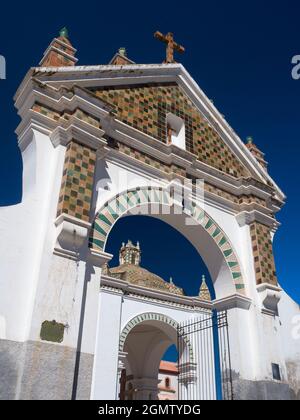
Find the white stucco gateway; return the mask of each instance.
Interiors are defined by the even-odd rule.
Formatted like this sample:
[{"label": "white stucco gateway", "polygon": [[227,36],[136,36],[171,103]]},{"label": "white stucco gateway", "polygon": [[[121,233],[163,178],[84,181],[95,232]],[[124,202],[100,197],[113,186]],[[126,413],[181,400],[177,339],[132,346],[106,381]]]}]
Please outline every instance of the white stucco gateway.
[{"label": "white stucco gateway", "polygon": [[[218,397],[218,381],[230,377],[233,399],[300,399],[300,340],[297,328],[300,307],[283,292],[276,276],[272,247],[272,240],[278,226],[276,215],[284,203],[285,196],[268,174],[264,156],[251,140],[244,144],[181,64],[137,65],[127,58],[123,49],[116,54],[109,65],[93,66],[76,66],[75,51],[65,30],[48,47],[39,67],[30,69],[16,93],[15,102],[21,121],[16,131],[23,160],[23,195],[21,203],[0,209],[1,248],[0,277],[0,399],[122,399],[122,371],[128,376],[126,395],[136,399],[157,399],[159,361],[170,344],[178,345],[180,399],[214,399]],[[113,275],[107,267],[112,257],[106,250],[107,239],[117,219],[145,214],[162,220],[178,230],[195,248],[207,266],[214,286],[215,300],[208,301],[199,296],[186,296],[173,286],[166,289],[145,283],[134,283],[125,277]],[[183,325],[206,321],[207,317],[225,310],[231,363],[222,366],[222,351],[212,327],[199,334],[178,334]],[[201,346],[204,342],[209,356],[204,357]]]}]

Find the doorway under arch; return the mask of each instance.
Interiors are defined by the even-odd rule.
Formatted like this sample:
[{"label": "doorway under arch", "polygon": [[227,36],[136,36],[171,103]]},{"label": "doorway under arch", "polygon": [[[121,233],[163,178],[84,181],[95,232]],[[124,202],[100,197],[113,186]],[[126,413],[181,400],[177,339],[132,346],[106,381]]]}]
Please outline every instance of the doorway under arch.
[{"label": "doorway under arch", "polygon": [[[125,371],[122,372],[120,384],[120,398],[130,400],[158,400],[159,386],[160,381],[159,376],[160,366],[162,358],[168,348],[172,345],[178,346],[177,322],[170,318],[164,315],[156,313],[146,313],[137,316],[129,322],[123,330],[120,339],[120,351],[126,353],[125,366]],[[193,347],[186,337],[179,346],[181,350],[178,356],[178,366],[184,360],[194,360]]]}]

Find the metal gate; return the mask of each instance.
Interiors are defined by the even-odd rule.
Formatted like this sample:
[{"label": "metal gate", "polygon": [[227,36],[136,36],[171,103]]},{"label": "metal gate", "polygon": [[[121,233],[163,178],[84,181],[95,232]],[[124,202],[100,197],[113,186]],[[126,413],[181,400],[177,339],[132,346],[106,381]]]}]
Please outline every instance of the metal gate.
[{"label": "metal gate", "polygon": [[177,330],[178,344],[178,400],[214,400],[218,399],[229,400],[233,400],[233,392],[230,353],[230,347],[228,329],[227,312],[206,311],[196,316],[197,317],[178,325]]}]

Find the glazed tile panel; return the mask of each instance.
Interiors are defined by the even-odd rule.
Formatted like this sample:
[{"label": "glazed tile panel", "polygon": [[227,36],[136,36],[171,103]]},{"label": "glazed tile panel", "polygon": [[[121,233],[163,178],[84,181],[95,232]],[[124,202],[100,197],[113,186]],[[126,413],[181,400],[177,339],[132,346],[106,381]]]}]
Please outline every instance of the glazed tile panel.
[{"label": "glazed tile panel", "polygon": [[57,216],[64,213],[82,220],[85,221],[89,221],[93,186],[93,182],[96,159],[96,151],[72,141],[68,145],[66,151],[61,188],[58,206]]},{"label": "glazed tile panel", "polygon": [[219,170],[236,177],[250,176],[250,174],[244,167],[210,124],[202,115],[177,84],[173,83],[159,85],[155,84],[115,87],[101,87],[93,89],[94,93],[103,100],[113,106],[115,110],[116,117],[125,123],[165,143],[167,142],[167,130],[166,117],[167,113],[171,113],[179,117],[185,122],[186,142],[186,147],[188,151],[196,154],[199,160]]},{"label": "glazed tile panel", "polygon": [[266,283],[278,285],[277,277],[276,275],[272,241],[271,238],[270,228],[257,222],[251,223],[250,230],[251,236],[255,270],[257,284]]}]

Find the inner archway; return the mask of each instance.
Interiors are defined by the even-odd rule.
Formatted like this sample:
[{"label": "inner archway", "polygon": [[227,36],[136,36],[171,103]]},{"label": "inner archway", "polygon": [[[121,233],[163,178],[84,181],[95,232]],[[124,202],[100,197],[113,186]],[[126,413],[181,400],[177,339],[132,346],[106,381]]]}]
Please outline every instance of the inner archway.
[{"label": "inner archway", "polygon": [[[126,353],[125,368],[121,375],[120,388],[120,395],[121,399],[132,400],[158,400],[159,386],[161,380],[159,376],[161,360],[167,349],[172,345],[177,345],[177,323],[170,318],[160,314],[151,313],[147,313],[138,316],[129,322],[122,332],[120,342],[120,351]],[[181,346],[182,352],[188,352],[191,357],[193,351],[188,342]],[[185,356],[182,354],[178,355],[179,361]]]}]

